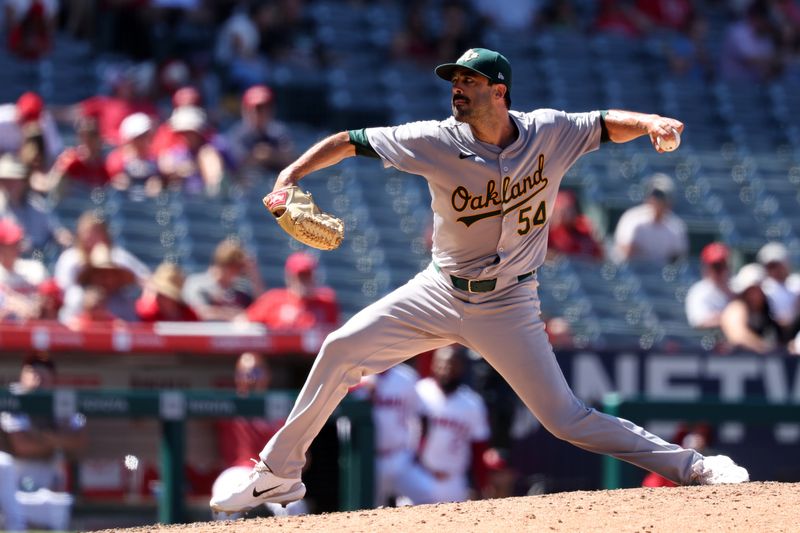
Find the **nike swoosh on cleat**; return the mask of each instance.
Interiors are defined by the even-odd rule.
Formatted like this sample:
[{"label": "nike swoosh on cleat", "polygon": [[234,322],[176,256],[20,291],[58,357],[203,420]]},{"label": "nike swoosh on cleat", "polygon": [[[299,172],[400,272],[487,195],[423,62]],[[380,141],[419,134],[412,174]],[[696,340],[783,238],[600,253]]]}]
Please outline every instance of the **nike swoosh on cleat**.
[{"label": "nike swoosh on cleat", "polygon": [[266,493],[267,493],[275,489],[280,487],[282,485],[278,485],[261,491],[257,491],[255,487],[253,488],[252,495],[254,497],[259,497]]},{"label": "nike swoosh on cleat", "polygon": [[465,159],[470,157],[474,157],[476,154],[461,152],[459,154],[459,159]]}]

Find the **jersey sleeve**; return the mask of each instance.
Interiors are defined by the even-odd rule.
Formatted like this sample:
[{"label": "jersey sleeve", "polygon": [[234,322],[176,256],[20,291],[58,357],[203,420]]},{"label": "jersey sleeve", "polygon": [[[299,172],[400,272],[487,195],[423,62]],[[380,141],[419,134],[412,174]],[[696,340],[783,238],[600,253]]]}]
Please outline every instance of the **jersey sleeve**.
[{"label": "jersey sleeve", "polygon": [[602,131],[600,116],[600,111],[579,113],[570,113],[558,112],[554,118],[554,122],[560,134],[560,144],[568,150],[574,150],[576,158],[599,148],[601,139]]},{"label": "jersey sleeve", "polygon": [[428,166],[427,161],[428,157],[422,155],[428,153],[431,145],[439,140],[439,123],[435,121],[426,121],[410,123],[398,126],[389,127],[367,128],[365,132],[370,145],[383,161],[385,166],[392,166],[402,171],[414,174],[424,174]]}]

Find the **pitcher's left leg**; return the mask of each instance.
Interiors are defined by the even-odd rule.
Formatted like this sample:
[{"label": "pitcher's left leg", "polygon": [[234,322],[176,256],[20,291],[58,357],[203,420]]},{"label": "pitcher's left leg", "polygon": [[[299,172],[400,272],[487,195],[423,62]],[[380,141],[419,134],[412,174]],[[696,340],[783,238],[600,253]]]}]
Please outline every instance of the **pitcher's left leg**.
[{"label": "pitcher's left leg", "polygon": [[667,442],[629,421],[608,415],[588,407],[572,393],[557,362],[538,313],[538,302],[535,298],[535,289],[522,284],[509,292],[509,296],[500,301],[486,302],[471,306],[465,319],[463,334],[470,347],[479,352],[506,380],[545,428],[558,437],[588,451],[610,455],[659,474],[678,483],[687,484],[694,481],[692,465],[703,458],[699,453]]}]

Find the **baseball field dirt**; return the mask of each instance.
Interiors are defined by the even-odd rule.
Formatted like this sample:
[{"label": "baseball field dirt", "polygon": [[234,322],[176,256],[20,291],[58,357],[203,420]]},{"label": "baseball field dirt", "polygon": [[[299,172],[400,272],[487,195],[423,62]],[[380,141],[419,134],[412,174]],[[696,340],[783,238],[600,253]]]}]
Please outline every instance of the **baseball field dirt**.
[{"label": "baseball field dirt", "polygon": [[130,533],[187,531],[220,533],[285,532],[369,532],[390,533],[407,531],[445,533],[486,532],[515,533],[519,531],[601,532],[754,532],[763,533],[800,531],[800,483],[754,482],[748,484],[649,489],[627,489],[608,491],[583,491],[524,497],[411,507],[378,509],[297,517],[261,518],[167,526],[159,525],[118,530]]}]

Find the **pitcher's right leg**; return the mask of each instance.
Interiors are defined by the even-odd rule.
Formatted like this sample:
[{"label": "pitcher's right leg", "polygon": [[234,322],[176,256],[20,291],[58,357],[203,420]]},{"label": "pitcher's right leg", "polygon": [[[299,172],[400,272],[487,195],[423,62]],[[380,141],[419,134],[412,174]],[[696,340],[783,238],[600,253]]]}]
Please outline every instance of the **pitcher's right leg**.
[{"label": "pitcher's right leg", "polygon": [[260,454],[261,462],[255,467],[248,483],[236,488],[231,495],[211,501],[212,509],[229,512],[253,507],[268,501],[282,503],[301,498],[306,493],[300,477],[307,449],[349,389],[358,383],[363,375],[381,372],[419,353],[458,341],[454,332],[458,331],[459,316],[452,308],[453,299],[429,270],[419,274],[406,284],[358,313],[339,329],[327,337],[285,424],[266,445]]}]

